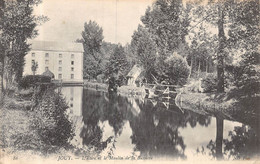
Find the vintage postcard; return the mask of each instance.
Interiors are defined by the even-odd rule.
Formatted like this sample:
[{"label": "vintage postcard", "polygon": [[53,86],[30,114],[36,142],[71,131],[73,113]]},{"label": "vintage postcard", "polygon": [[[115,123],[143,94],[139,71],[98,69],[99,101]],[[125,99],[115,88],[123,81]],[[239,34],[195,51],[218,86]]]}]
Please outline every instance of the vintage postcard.
[{"label": "vintage postcard", "polygon": [[205,163],[259,163],[260,149],[260,63],[259,44],[260,32],[259,28],[260,16],[259,0],[0,0],[0,160],[0,164],[81,163],[91,162],[96,163]]}]

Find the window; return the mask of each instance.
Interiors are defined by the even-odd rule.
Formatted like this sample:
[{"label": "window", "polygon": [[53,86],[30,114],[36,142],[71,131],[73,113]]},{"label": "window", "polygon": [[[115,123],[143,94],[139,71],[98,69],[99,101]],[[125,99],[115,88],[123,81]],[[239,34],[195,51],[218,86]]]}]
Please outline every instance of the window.
[{"label": "window", "polygon": [[61,65],[62,64],[62,60],[59,60],[59,64]]},{"label": "window", "polygon": [[71,79],[74,79],[74,74],[71,74]]},{"label": "window", "polygon": [[74,67],[71,67],[71,71],[74,71]]},{"label": "window", "polygon": [[62,54],[59,54],[59,58],[62,58]]},{"label": "window", "polygon": [[45,57],[49,57],[49,54],[47,53],[45,53]]},{"label": "window", "polygon": [[73,107],[73,103],[72,104],[71,102],[70,107]]},{"label": "window", "polygon": [[73,101],[73,97],[71,97],[70,100]]},{"label": "window", "polygon": [[45,64],[49,64],[49,60],[45,60]]},{"label": "window", "polygon": [[58,70],[61,71],[62,71],[62,67],[59,67]]},{"label": "window", "polygon": [[71,61],[71,65],[74,65],[74,61]]},{"label": "window", "polygon": [[71,54],[71,58],[73,59],[74,58],[74,54]]},{"label": "window", "polygon": [[61,79],[62,79],[62,74],[58,74],[58,78]]},{"label": "window", "polygon": [[35,57],[35,53],[30,54],[33,56],[31,57]]},{"label": "window", "polygon": [[49,70],[48,69],[48,67],[45,67],[45,71]]},{"label": "window", "polygon": [[32,64],[36,63],[35,62],[35,60],[32,60]]}]

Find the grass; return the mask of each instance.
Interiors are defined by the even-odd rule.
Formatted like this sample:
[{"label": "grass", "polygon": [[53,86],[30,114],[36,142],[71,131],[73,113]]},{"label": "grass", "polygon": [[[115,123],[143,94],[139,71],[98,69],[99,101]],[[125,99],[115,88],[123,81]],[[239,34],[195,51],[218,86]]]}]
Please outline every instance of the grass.
[{"label": "grass", "polygon": [[[87,147],[83,149],[73,145],[61,146],[56,146],[46,143],[39,135],[39,127],[34,125],[37,114],[31,107],[33,103],[30,101],[31,97],[30,96],[32,91],[27,91],[23,90],[18,92],[17,91],[10,95],[6,96],[4,100],[4,104],[0,106],[0,144],[0,163],[5,159],[9,160],[15,157],[19,158],[19,161],[23,159],[27,161],[29,156],[32,160],[39,158],[42,159],[46,159],[55,158],[56,161],[59,155],[67,155],[76,156],[84,154],[84,156],[95,156],[96,154],[91,149]],[[41,119],[41,116],[36,118]],[[45,124],[45,121],[42,122]]]}]

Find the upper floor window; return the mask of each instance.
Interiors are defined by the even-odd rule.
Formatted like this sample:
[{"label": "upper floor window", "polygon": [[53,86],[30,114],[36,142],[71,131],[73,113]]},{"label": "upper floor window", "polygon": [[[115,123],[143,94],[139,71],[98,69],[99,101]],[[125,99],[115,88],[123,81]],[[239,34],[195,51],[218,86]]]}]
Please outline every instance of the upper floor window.
[{"label": "upper floor window", "polygon": [[49,57],[49,54],[47,53],[45,53],[45,57]]},{"label": "upper floor window", "polygon": [[62,58],[62,54],[59,54],[59,58]]},{"label": "upper floor window", "polygon": [[32,60],[32,64],[36,63],[35,62],[35,60]]},{"label": "upper floor window", "polygon": [[74,71],[74,67],[71,67],[71,71]]},{"label": "upper floor window", "polygon": [[49,64],[49,60],[45,60],[45,64]]},{"label": "upper floor window", "polygon": [[71,79],[74,79],[74,74],[71,74]]},{"label": "upper floor window", "polygon": [[48,69],[48,67],[45,67],[45,71],[49,70]]},{"label": "upper floor window", "polygon": [[71,61],[71,65],[74,65],[74,61]]},{"label": "upper floor window", "polygon": [[74,58],[74,54],[71,54],[71,58]]},{"label": "upper floor window", "polygon": [[34,57],[35,57],[35,53],[32,53],[31,56]]},{"label": "upper floor window", "polygon": [[62,64],[62,60],[59,60],[59,64]]},{"label": "upper floor window", "polygon": [[58,74],[58,78],[61,79],[62,79],[62,74]]},{"label": "upper floor window", "polygon": [[58,67],[60,68],[57,70],[62,71],[62,67]]}]

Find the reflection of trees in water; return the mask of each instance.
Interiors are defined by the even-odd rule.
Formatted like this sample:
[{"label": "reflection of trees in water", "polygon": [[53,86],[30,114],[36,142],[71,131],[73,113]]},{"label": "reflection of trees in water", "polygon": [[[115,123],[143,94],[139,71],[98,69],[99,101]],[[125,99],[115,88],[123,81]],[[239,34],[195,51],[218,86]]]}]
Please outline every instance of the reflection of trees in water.
[{"label": "reflection of trees in water", "polygon": [[[210,150],[209,155],[213,157],[213,158],[222,159],[224,154],[225,158],[232,159],[249,159],[258,157],[260,153],[260,140],[255,130],[249,126],[245,125],[239,126],[234,127],[234,131],[229,131],[229,135],[230,139],[223,139],[223,120],[217,119],[217,134],[216,141],[212,141],[212,140],[208,143],[207,148]],[[224,145],[224,152],[222,152],[222,142]],[[202,153],[206,153],[198,150],[198,153]],[[201,149],[204,150],[204,148]]]},{"label": "reflection of trees in water", "polygon": [[[167,111],[161,102],[154,106],[150,101],[146,101],[132,100],[126,97],[115,95],[117,94],[108,94],[96,91],[88,90],[84,90],[83,105],[83,116],[84,126],[81,133],[81,137],[83,138],[83,144],[93,146],[102,151],[112,139],[114,137],[114,139],[122,133],[122,130],[126,120],[129,120],[133,133],[131,137],[132,143],[136,145],[135,149],[141,152],[141,156],[146,157],[168,157],[175,158],[179,157],[183,159],[186,158],[184,154],[185,146],[183,139],[178,132],[178,128],[187,126],[188,122],[193,128],[198,124],[204,126],[208,126],[210,123],[210,117],[207,117],[188,111],[181,112],[175,105],[170,105]],[[99,121],[103,122],[107,120],[110,126],[113,127],[114,136],[111,136],[106,140],[102,142],[103,130],[98,126]],[[133,101],[138,105],[138,110],[134,109]],[[139,111],[137,115],[134,111]]]},{"label": "reflection of trees in water", "polygon": [[241,126],[243,127],[235,127],[234,130],[229,132],[229,136],[231,137],[230,141],[229,139],[224,140],[224,148],[225,154],[228,154],[230,158],[239,159],[246,159],[254,157],[258,157],[260,153],[260,140],[255,131],[251,127],[244,125]]},{"label": "reflection of trees in water", "polygon": [[133,131],[132,140],[133,143],[136,144],[136,149],[140,151],[142,156],[146,157],[149,156],[155,157],[180,158],[184,159],[186,158],[184,154],[185,146],[183,139],[179,134],[178,129],[180,127],[186,127],[188,122],[193,127],[195,127],[197,123],[204,126],[208,126],[210,122],[210,118],[205,116],[201,117],[201,116],[192,112],[186,111],[185,110],[183,114],[175,105],[170,105],[168,110],[162,108],[164,107],[158,103],[158,105],[154,106],[150,103],[147,102],[144,106],[140,106],[141,110],[140,114],[137,117],[130,121],[130,125]]}]

